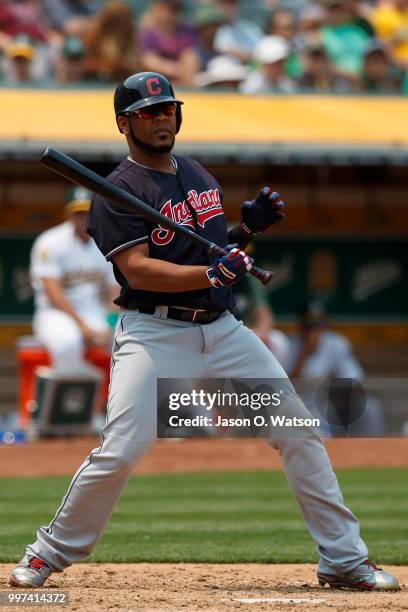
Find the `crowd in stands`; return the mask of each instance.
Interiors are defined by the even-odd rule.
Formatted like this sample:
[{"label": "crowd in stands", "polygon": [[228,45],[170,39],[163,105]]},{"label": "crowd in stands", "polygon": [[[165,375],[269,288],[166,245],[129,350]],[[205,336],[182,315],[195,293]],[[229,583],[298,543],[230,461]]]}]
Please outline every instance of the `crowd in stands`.
[{"label": "crowd in stands", "polygon": [[229,89],[247,94],[296,92],[394,94],[408,93],[408,0],[252,0],[253,12],[245,0],[151,0],[140,12],[140,3],[132,0],[0,0],[0,85],[44,87],[112,84],[139,70],[149,70],[163,73],[179,86],[190,88]]}]

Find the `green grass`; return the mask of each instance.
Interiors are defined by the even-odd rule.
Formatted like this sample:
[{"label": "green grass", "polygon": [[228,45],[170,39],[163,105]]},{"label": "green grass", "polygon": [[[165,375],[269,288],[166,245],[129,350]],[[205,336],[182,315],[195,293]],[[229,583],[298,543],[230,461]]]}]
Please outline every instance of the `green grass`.
[{"label": "green grass", "polygon": [[[305,528],[299,511],[282,473],[272,472],[217,473],[138,476],[132,478],[114,513],[106,531],[89,561],[134,562],[146,561],[155,562],[315,562],[317,558],[314,544]],[[408,564],[408,471],[403,469],[360,469],[339,471],[338,475],[346,502],[361,520],[362,534],[369,548],[372,560],[383,563]],[[66,490],[70,479],[59,477],[41,478],[0,478],[0,562],[15,562],[21,557],[26,543],[34,541],[36,527],[48,523]]]}]

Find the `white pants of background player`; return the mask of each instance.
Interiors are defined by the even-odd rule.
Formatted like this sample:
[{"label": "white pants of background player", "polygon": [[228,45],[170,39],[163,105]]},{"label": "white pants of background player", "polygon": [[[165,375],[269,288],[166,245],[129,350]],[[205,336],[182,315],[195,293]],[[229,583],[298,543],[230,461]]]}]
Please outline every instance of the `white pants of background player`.
[{"label": "white pants of background player", "polygon": [[[47,308],[35,314],[33,320],[33,330],[37,338],[50,354],[52,365],[57,368],[70,369],[80,367],[83,362],[84,342],[79,327],[72,317],[60,310],[52,308]],[[101,309],[93,309],[92,313],[88,311],[80,313],[81,318],[89,327],[97,332],[104,332],[107,328],[106,317],[105,312]]]},{"label": "white pants of background player", "polygon": [[[310,414],[295,393],[282,368],[264,344],[248,329],[229,313],[207,326],[166,319],[166,307],[158,307],[154,316],[125,311],[118,320],[112,357],[112,369],[107,419],[102,431],[102,445],[92,451],[75,475],[58,511],[49,525],[38,529],[36,542],[27,547],[27,554],[40,557],[56,570],[61,570],[90,554],[100,537],[135,465],[156,439],[156,377],[187,378],[279,378],[287,396],[283,403],[285,415],[309,418]],[[313,429],[307,427],[298,438],[282,434],[282,429],[273,432],[267,442],[280,453],[287,478],[303,514],[306,525],[317,546],[320,557],[318,569],[327,573],[348,572],[367,558],[367,548],[360,537],[358,520],[345,505],[322,441]],[[274,517],[271,505],[271,522]]]}]

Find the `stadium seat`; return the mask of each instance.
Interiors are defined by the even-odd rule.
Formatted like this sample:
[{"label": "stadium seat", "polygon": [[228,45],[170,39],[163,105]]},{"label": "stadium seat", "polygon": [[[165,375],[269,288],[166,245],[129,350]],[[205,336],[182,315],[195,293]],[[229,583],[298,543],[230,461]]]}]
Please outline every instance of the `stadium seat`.
[{"label": "stadium seat", "polygon": [[[32,336],[21,336],[17,341],[17,358],[19,373],[19,425],[24,427],[30,420],[32,411],[34,407],[34,393],[35,371],[38,366],[45,366],[50,365],[50,359],[48,354],[44,347]],[[101,370],[103,375],[100,399],[98,403],[98,412],[103,413],[105,409],[108,393],[110,374],[110,353],[105,349],[101,347],[91,347],[86,349],[85,354],[85,360],[89,362]]]}]

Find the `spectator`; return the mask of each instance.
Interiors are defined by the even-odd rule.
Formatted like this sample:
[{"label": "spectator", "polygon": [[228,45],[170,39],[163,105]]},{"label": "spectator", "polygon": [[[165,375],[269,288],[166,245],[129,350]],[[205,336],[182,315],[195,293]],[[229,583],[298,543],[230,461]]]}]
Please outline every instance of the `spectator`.
[{"label": "spectator", "polygon": [[94,79],[106,82],[117,82],[122,81],[131,73],[137,72],[139,66],[136,45],[136,30],[133,23],[133,14],[131,8],[121,0],[109,0],[99,13],[90,21],[89,29],[85,36],[86,56],[86,73],[88,78]]},{"label": "spectator", "polygon": [[266,26],[265,31],[265,35],[280,36],[288,42],[290,48],[290,52],[285,63],[285,74],[291,78],[296,78],[302,73],[296,46],[297,22],[294,14],[290,9],[280,8],[271,13]]},{"label": "spectator", "polygon": [[[51,77],[53,60],[50,36],[46,26],[42,21],[41,6],[39,0],[22,0],[18,3],[5,0],[0,0],[0,48],[5,52],[7,46],[12,43],[16,36],[24,35],[30,39],[31,43],[35,48],[35,52],[29,62],[17,59],[20,65],[16,72],[27,73],[25,77],[21,74],[24,80],[30,72],[29,80],[40,83]],[[9,70],[11,81],[16,82],[16,73],[15,67],[7,66],[7,60],[5,70]]]},{"label": "spectator", "polygon": [[390,47],[394,60],[406,68],[408,68],[408,0],[391,0],[385,4],[380,4],[373,12],[371,16],[371,20],[376,32],[377,36],[382,42]]},{"label": "spectator", "polygon": [[69,192],[66,207],[67,221],[44,232],[37,237],[32,247],[30,273],[35,296],[35,312],[33,320],[34,331],[39,340],[47,349],[51,356],[53,366],[68,369],[77,367],[82,363],[84,345],[105,345],[111,341],[111,332],[108,322],[108,312],[117,309],[113,305],[113,298],[118,295],[118,287],[113,276],[112,265],[106,262],[93,241],[85,231],[84,226],[90,205],[91,195],[86,189],[76,187]]},{"label": "spectator", "polygon": [[5,69],[6,79],[9,84],[24,85],[29,85],[42,84],[35,78],[34,69],[34,62],[37,51],[33,41],[23,34],[17,36],[10,41],[6,47],[6,59]]},{"label": "spectator", "polygon": [[298,15],[306,6],[310,5],[310,0],[263,0],[262,4],[264,8],[268,11],[284,8],[290,10],[294,12]]},{"label": "spectator", "polygon": [[285,62],[290,52],[290,48],[288,42],[281,37],[273,36],[266,36],[258,42],[255,48],[253,56],[254,60],[259,64],[259,68],[251,72],[241,86],[241,92],[248,94],[253,94],[270,92],[285,93],[293,93],[296,87],[294,81],[288,78],[285,74]]},{"label": "spectator", "polygon": [[248,67],[242,65],[237,58],[224,55],[219,55],[210,60],[207,65],[207,70],[196,75],[196,83],[199,87],[216,88],[233,89],[238,90],[240,85],[248,75]]},{"label": "spectator", "polygon": [[218,53],[234,56],[244,63],[250,60],[252,53],[257,42],[262,38],[263,34],[262,30],[254,23],[239,17],[239,4],[237,0],[218,0],[218,5],[224,16],[225,24],[220,27],[217,32],[214,45]]},{"label": "spectator", "polygon": [[6,48],[6,56],[9,61],[6,71],[8,75],[7,79],[9,83],[18,84],[25,84],[32,83],[34,79],[32,70],[33,64],[33,60],[36,54],[36,49],[30,38],[25,35],[20,35],[12,39]]},{"label": "spectator", "polygon": [[350,88],[347,81],[337,76],[334,72],[324,48],[321,44],[310,45],[305,48],[302,56],[303,66],[303,72],[297,80],[297,84],[299,89],[314,93],[348,92]]},{"label": "spectator", "polygon": [[318,46],[321,42],[321,32],[320,30],[325,18],[325,13],[321,6],[312,4],[312,5],[309,4],[300,12],[298,22],[298,32],[296,36],[296,45],[297,49],[303,49],[309,46]]},{"label": "spectator", "polygon": [[402,92],[404,95],[408,95],[408,73],[405,73],[403,80],[402,87]]},{"label": "spectator", "polygon": [[31,1],[26,0],[18,3],[8,0],[0,0],[0,32],[9,40],[20,34],[24,34],[37,44],[47,42],[47,31],[45,26],[41,21],[41,13],[40,6],[37,0]]},{"label": "spectator", "polygon": [[182,21],[182,5],[181,0],[153,0],[147,13],[143,16],[141,28],[139,34],[142,66],[144,70],[158,72],[180,85],[190,86],[194,85],[194,79],[200,68],[200,59],[197,50],[198,41],[196,32],[191,26]]},{"label": "spectator", "polygon": [[69,36],[65,38],[59,57],[56,59],[56,73],[55,75],[56,81],[62,84],[79,83],[85,80],[85,48],[81,39],[73,36]]},{"label": "spectator", "polygon": [[[330,330],[326,311],[322,302],[315,300],[308,303],[299,315],[299,332],[290,338],[289,348],[282,365],[290,378],[301,379],[295,386],[312,413],[319,413],[324,420],[325,412],[329,422],[323,424],[327,435],[333,433],[335,423],[328,416],[330,410],[337,413],[344,408],[350,417],[346,433],[361,434],[382,434],[384,429],[382,408],[376,398],[362,397],[360,392],[353,398],[352,389],[360,390],[359,382],[363,381],[364,373],[352,350],[352,345],[345,337]],[[337,379],[339,387],[329,385],[329,394],[318,390],[331,379]],[[363,410],[359,404],[363,398]],[[358,419],[353,418],[358,414],[360,415]],[[333,399],[333,406],[329,406]],[[332,389],[333,395],[329,396]]]},{"label": "spectator", "polygon": [[365,31],[350,21],[351,17],[346,8],[344,0],[325,0],[326,10],[326,22],[321,28],[321,38],[327,54],[329,58],[336,70],[338,75],[348,79],[352,85],[358,83],[358,77],[361,72],[364,53],[368,43],[369,37]]},{"label": "spectator", "polygon": [[363,92],[372,93],[397,93],[401,92],[401,85],[403,74],[401,70],[392,62],[385,48],[376,42],[373,42],[368,48],[364,58],[363,69],[361,77],[361,88]]},{"label": "spectator", "polygon": [[197,51],[199,55],[202,69],[206,68],[209,61],[218,55],[219,55],[214,45],[215,37],[219,27],[223,24],[224,20],[223,14],[216,6],[208,5],[200,5],[197,10],[195,17],[195,25],[198,36],[198,40]]},{"label": "spectator", "polygon": [[297,30],[295,15],[292,11],[284,8],[278,8],[269,15],[265,29],[265,35],[271,35],[280,36],[285,39],[290,43],[295,37]]},{"label": "spectator", "polygon": [[99,5],[92,0],[42,0],[43,12],[51,29],[61,34],[70,35],[82,36],[87,29],[89,22],[89,18],[97,12]]},{"label": "spectator", "polygon": [[349,13],[351,22],[359,27],[364,31],[365,31],[370,38],[375,38],[375,31],[372,24],[369,19],[370,15],[371,8],[366,3],[359,0],[344,0],[346,9]]}]

